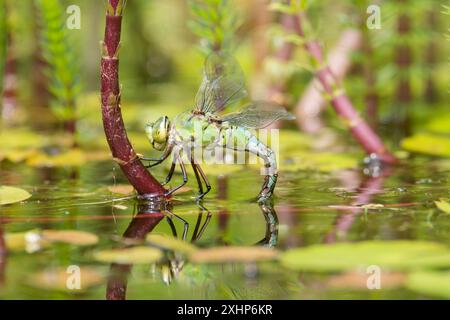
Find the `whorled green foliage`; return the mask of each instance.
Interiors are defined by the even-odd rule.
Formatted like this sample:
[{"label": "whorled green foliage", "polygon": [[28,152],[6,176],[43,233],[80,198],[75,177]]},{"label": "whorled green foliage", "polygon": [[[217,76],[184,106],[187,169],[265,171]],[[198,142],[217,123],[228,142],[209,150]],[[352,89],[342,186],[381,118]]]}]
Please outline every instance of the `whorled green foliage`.
[{"label": "whorled green foliage", "polygon": [[6,14],[5,16],[6,8],[5,0],[0,0],[0,95],[3,91],[3,78],[5,67],[6,57],[7,35]]},{"label": "whorled green foliage", "polygon": [[229,0],[190,0],[189,3],[193,18],[189,23],[189,26],[194,34],[196,34],[200,39],[200,49],[207,55],[213,52],[223,52],[232,51],[233,47],[233,38],[235,33],[239,26],[238,16],[233,6],[233,2]]},{"label": "whorled green foliage", "polygon": [[65,22],[65,13],[59,0],[36,0],[40,12],[41,36],[43,56],[48,65],[46,75],[50,81],[49,90],[55,99],[51,104],[52,109],[57,117],[63,120],[75,120],[76,99],[81,88],[78,74],[79,74],[75,58],[74,48],[71,44]]}]

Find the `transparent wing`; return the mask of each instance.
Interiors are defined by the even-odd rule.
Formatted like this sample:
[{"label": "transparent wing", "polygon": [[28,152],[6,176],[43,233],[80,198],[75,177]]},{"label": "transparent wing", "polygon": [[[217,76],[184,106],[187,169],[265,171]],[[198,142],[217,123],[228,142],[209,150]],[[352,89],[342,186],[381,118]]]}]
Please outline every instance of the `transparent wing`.
[{"label": "transparent wing", "polygon": [[204,73],[203,80],[195,99],[195,109],[207,113],[218,113],[246,97],[247,93],[245,88],[244,75],[237,61],[231,56],[223,54],[210,54],[205,62]]},{"label": "transparent wing", "polygon": [[263,128],[269,125],[275,121],[283,119],[290,120],[295,119],[295,116],[290,113],[285,109],[278,105],[260,101],[261,102],[253,102],[238,112],[232,113],[225,116],[221,119],[225,122],[227,122],[231,125],[244,127],[254,129]]}]

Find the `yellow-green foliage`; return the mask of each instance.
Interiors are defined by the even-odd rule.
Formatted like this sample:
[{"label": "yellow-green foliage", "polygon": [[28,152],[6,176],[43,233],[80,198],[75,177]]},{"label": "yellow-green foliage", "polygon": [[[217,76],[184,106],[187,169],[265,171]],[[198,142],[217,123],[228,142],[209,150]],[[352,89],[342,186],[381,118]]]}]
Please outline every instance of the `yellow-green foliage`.
[{"label": "yellow-green foliage", "polygon": [[75,119],[75,110],[76,98],[80,90],[79,74],[75,58],[74,47],[70,45],[69,37],[64,18],[64,12],[59,0],[36,0],[40,10],[41,26],[41,38],[44,58],[48,65],[46,73],[51,82],[48,89],[52,93],[54,100],[51,106],[56,116],[63,120]]},{"label": "yellow-green foliage", "polygon": [[4,0],[0,0],[0,94],[3,90],[3,76],[6,57],[7,34],[6,18],[5,13],[6,9],[5,2]]},{"label": "yellow-green foliage", "polygon": [[189,25],[192,31],[201,39],[200,43],[200,47],[203,52],[207,54],[217,50],[226,51],[231,50],[233,46],[232,41],[236,30],[239,25],[237,15],[234,10],[232,1],[228,0],[190,0],[189,4],[194,19],[190,21]]}]

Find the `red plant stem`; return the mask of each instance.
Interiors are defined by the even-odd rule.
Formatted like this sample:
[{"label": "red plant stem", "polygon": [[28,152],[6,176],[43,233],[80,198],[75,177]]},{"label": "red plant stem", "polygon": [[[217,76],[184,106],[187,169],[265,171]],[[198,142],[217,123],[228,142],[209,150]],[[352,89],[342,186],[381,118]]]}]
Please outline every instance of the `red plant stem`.
[{"label": "red plant stem", "polygon": [[10,29],[8,29],[7,36],[7,48],[4,75],[4,82],[2,110],[2,117],[6,124],[13,124],[16,116],[18,104],[17,93],[17,89],[18,81],[16,73],[16,54],[13,45],[13,37]]},{"label": "red plant stem", "polygon": [[103,52],[101,60],[101,90],[102,116],[104,129],[107,140],[113,156],[120,166],[124,174],[139,194],[152,194],[156,196],[164,194],[165,190],[161,185],[149,172],[144,166],[136,154],[128,138],[121,113],[120,100],[120,90],[118,69],[119,65],[118,52],[119,48],[121,31],[122,11],[117,5],[123,4],[124,0],[109,0],[109,4],[114,12],[107,11],[106,16],[106,20],[105,33],[103,45]]},{"label": "red plant stem", "polygon": [[316,67],[316,77],[322,86],[324,91],[330,98],[330,102],[337,113],[348,125],[354,137],[368,154],[377,154],[384,162],[392,164],[396,163],[397,159],[389,152],[379,137],[359,115],[340,84],[336,80],[335,76],[329,67],[325,62],[323,50],[318,41],[314,39],[307,39],[304,32],[304,21],[307,19],[305,13],[297,15],[293,15],[295,23],[291,30],[295,32],[305,40],[304,47],[311,57]]},{"label": "red plant stem", "polygon": [[[320,89],[317,79],[313,79],[302,94],[295,108],[295,112],[297,117],[297,122],[303,131],[309,133],[317,133],[324,127],[320,115],[327,104],[327,102]],[[353,29],[349,29],[344,31],[334,48],[330,52],[328,56],[329,65],[334,74],[337,79],[342,80],[350,69],[352,63],[350,57],[351,53],[358,49],[361,45],[362,39],[361,33],[358,31]]]}]

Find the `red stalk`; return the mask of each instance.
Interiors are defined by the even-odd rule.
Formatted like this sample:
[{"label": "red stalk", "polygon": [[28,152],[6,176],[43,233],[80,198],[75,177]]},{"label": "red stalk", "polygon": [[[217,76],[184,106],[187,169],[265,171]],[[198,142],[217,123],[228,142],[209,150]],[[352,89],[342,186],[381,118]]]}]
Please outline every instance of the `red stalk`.
[{"label": "red stalk", "polygon": [[360,116],[347,96],[344,89],[336,79],[334,74],[325,62],[323,49],[317,40],[313,39],[306,40],[304,29],[304,22],[307,16],[303,13],[300,15],[292,15],[295,22],[289,30],[295,32],[305,40],[304,45],[305,50],[309,53],[317,67],[316,72],[316,77],[322,86],[325,93],[330,97],[330,101],[337,114],[348,124],[354,137],[368,154],[376,153],[385,163],[395,164],[397,160],[387,149],[379,137]]},{"label": "red stalk", "polygon": [[101,91],[102,115],[104,130],[110,149],[115,160],[120,166],[124,174],[139,194],[152,194],[156,196],[164,194],[165,190],[161,185],[149,172],[144,166],[136,154],[128,138],[121,113],[119,76],[118,71],[119,65],[118,52],[120,42],[123,0],[109,0],[109,7],[106,14],[106,19],[105,32],[101,62]]}]

